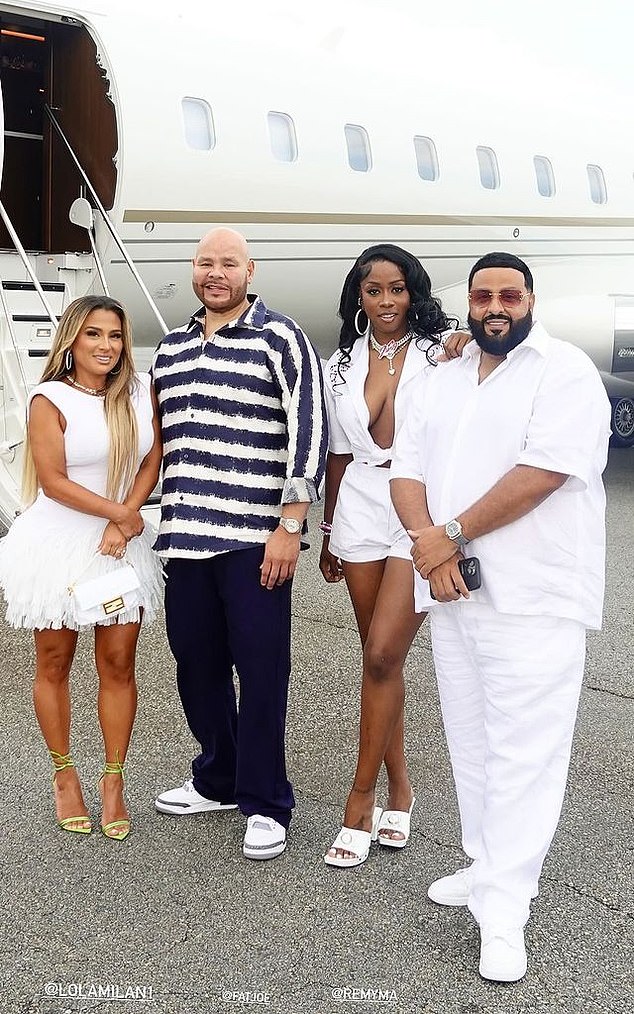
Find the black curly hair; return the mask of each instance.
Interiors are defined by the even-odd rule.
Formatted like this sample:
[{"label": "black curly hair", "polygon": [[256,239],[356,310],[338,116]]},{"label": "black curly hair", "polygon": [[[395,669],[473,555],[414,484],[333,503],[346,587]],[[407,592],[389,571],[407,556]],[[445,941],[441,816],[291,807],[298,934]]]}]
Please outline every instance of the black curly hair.
[{"label": "black curly hair", "polygon": [[[432,296],[430,278],[417,257],[397,245],[386,243],[371,246],[362,252],[347,275],[342,290],[338,312],[343,322],[340,333],[339,348],[343,352],[338,365],[344,365],[350,361],[350,352],[354,343],[360,336],[355,325],[355,319],[359,309],[359,298],[361,282],[370,273],[372,264],[377,261],[387,261],[396,265],[402,271],[410,298],[410,305],[407,316],[409,328],[420,338],[429,340],[434,344],[440,344],[440,335],[453,326],[457,326],[457,321],[446,317],[438,300]],[[361,310],[361,322],[368,319]]]}]

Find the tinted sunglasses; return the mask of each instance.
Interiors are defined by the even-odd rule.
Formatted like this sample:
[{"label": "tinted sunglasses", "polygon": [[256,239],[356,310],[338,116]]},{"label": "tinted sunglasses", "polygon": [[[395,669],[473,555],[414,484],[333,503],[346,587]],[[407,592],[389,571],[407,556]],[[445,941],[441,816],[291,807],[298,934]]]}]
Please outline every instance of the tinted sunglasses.
[{"label": "tinted sunglasses", "polygon": [[490,290],[482,289],[472,289],[468,295],[469,302],[473,305],[479,307],[483,307],[489,304],[495,295],[498,297],[501,304],[506,307],[517,307],[528,294],[517,289],[510,288],[503,289],[496,293]]}]

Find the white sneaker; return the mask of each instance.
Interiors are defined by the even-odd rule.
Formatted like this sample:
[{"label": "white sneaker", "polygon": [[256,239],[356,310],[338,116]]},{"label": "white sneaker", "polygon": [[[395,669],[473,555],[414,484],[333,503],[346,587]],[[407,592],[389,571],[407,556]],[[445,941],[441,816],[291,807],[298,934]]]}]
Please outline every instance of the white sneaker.
[{"label": "white sneaker", "polygon": [[467,906],[473,880],[471,867],[458,869],[454,874],[443,877],[433,882],[428,889],[428,897],[437,904],[449,906]]},{"label": "white sneaker", "polygon": [[525,975],[527,968],[527,957],[525,947],[523,930],[516,928],[505,928],[489,924],[485,924],[480,927],[481,943],[479,972],[482,977],[489,980],[501,982],[514,982],[520,980]]},{"label": "white sneaker", "polygon": [[236,803],[223,803],[203,796],[193,787],[193,779],[185,780],[183,785],[163,793],[155,800],[156,809],[165,813],[177,815],[189,814],[210,811],[218,811],[238,808]]},{"label": "white sneaker", "polygon": [[272,858],[282,853],[286,848],[286,830],[282,825],[272,818],[258,814],[248,817],[243,846],[243,854],[250,859],[262,860]]}]

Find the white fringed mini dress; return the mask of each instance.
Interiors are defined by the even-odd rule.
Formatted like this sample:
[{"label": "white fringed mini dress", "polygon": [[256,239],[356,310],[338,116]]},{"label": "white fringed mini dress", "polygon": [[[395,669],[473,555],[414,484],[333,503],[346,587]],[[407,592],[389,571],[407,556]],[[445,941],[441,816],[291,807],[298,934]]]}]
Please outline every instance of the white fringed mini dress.
[{"label": "white fringed mini dress", "polygon": [[[108,520],[69,508],[46,496],[40,488],[36,500],[18,516],[4,539],[0,540],[0,583],[7,605],[7,622],[15,628],[44,629],[79,628],[75,613],[74,597],[68,588],[81,578],[88,579],[117,568],[120,564],[111,556],[95,555]],[[48,381],[37,386],[30,392],[28,406],[36,395],[43,395],[57,407],[66,421],[64,444],[68,479],[101,496],[106,496],[109,438],[102,398],[88,394],[61,381]],[[151,622],[162,602],[163,584],[161,562],[151,547],[157,534],[146,525],[143,533],[128,542],[125,560],[133,566],[141,583],[143,623]],[[153,444],[152,411],[149,374],[140,374],[131,400],[137,419],[139,439],[138,468]],[[141,612],[138,606],[100,624],[139,622]]]}]

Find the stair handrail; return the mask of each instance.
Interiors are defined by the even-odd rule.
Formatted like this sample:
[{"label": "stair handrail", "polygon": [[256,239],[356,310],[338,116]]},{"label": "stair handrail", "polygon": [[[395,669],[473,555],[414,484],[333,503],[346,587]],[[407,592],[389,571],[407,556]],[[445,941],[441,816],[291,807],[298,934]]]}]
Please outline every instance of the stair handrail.
[{"label": "stair handrail", "polygon": [[14,228],[10,218],[1,200],[0,201],[0,215],[14,244],[16,250],[19,255],[51,322],[56,331],[58,324],[58,320],[47,299],[44,291],[30,262],[27,254]]},{"label": "stair handrail", "polygon": [[[13,326],[13,322],[5,294],[4,288],[0,282],[0,302],[2,306],[2,310],[8,326],[10,339],[14,350],[16,354],[16,358],[25,394],[28,389],[28,382],[20,354],[17,345],[17,337]],[[4,419],[6,433],[6,416]],[[57,328],[57,322],[55,318],[54,323]]]},{"label": "stair handrail", "polygon": [[124,244],[101,201],[92,183],[81,164],[53,111],[49,105],[45,102],[44,109],[50,120],[65,146],[89,191],[95,203],[97,209],[103,217],[104,222],[145,297],[164,334],[168,334],[169,328],[163,319],[151,295],[126,249]]}]

